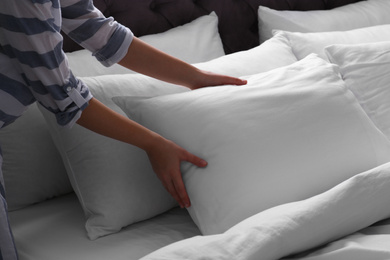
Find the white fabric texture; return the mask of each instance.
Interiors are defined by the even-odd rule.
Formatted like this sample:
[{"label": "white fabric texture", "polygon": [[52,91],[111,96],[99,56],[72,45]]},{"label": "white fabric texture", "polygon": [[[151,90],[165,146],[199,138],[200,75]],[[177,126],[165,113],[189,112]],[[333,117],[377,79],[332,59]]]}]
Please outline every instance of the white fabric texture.
[{"label": "white fabric texture", "polygon": [[[390,164],[388,163],[357,175],[323,193],[308,199],[275,207],[246,219],[223,234],[208,236],[198,236],[178,242],[156,251],[140,260],[210,259],[228,260],[233,259],[246,259],[277,260],[286,256],[319,246],[359,230],[380,220],[390,217],[390,210],[387,206],[390,193]],[[372,251],[362,248],[355,250],[354,258],[337,258],[341,255],[333,252],[321,259],[321,248],[317,252],[319,257],[301,258],[308,260],[342,259],[347,260],[379,259],[381,260],[388,259],[389,252],[378,250],[375,255],[374,247]],[[341,242],[350,242],[347,239]]]},{"label": "white fabric texture", "polygon": [[[175,57],[190,63],[196,63],[203,62],[225,55],[221,39],[218,30],[218,16],[213,12],[209,15],[203,16],[189,23],[158,34],[138,37],[143,41]],[[113,74],[119,74],[134,73],[134,72],[116,63],[110,67],[106,67],[100,64],[92,54],[87,50],[80,50],[66,53],[69,65],[75,76],[82,77],[86,77]]]},{"label": "white fabric texture", "polygon": [[186,210],[175,208],[157,217],[135,224],[124,229],[120,232],[91,242],[85,234],[84,224],[85,218],[77,198],[73,193],[41,203],[32,206],[19,211],[10,212],[10,220],[19,254],[19,260],[118,260],[136,260],[162,247],[177,241],[201,234],[192,221]]},{"label": "white fabric texture", "polygon": [[32,104],[28,109],[16,122],[0,130],[0,143],[2,147],[4,156],[4,160],[2,168],[7,191],[7,196],[8,210],[13,211],[50,198],[71,192],[72,190],[65,168],[62,162],[61,157],[52,140],[47,126],[45,120],[38,109],[36,104]]},{"label": "white fabric texture", "polygon": [[287,258],[283,258],[283,260],[362,260],[385,260],[390,259],[390,219],[386,219],[386,220],[378,222],[373,225],[347,236],[327,244],[319,248],[314,248]]},{"label": "white fabric texture", "polygon": [[[78,195],[87,217],[86,227],[90,238],[94,239],[118,231],[123,227],[163,212],[176,205],[165,191],[156,176],[155,176],[144,152],[136,148],[95,134],[76,125],[71,131],[59,128],[49,113],[42,111],[47,119],[50,131],[61,154],[74,189]],[[239,76],[261,72],[292,63],[296,61],[295,57],[287,43],[276,37],[269,42],[251,50],[224,56],[208,62],[196,65],[201,68],[229,75]],[[111,99],[114,96],[145,96],[150,97],[158,95],[187,91],[188,89],[172,85],[137,74],[130,75],[109,75],[82,79],[89,87],[94,97],[119,113],[124,113],[114,103]]]},{"label": "white fabric texture", "polygon": [[382,132],[390,139],[390,41],[384,42],[366,44],[352,45],[334,45],[326,48],[326,53],[330,61],[340,66],[340,72],[347,86],[355,95],[366,112]]},{"label": "white fabric texture", "polygon": [[337,31],[343,31],[372,26],[390,23],[390,1],[386,0],[371,0],[358,2],[328,10],[300,11],[284,11],[274,10],[264,6],[260,6],[258,10],[260,43],[272,37],[272,30],[281,30],[295,32],[314,32]]},{"label": "white fabric texture", "polygon": [[114,101],[133,119],[171,140],[193,153],[207,160],[209,164],[206,168],[197,168],[187,164],[183,165],[183,177],[192,205],[189,209],[191,216],[204,235],[222,233],[244,219],[273,206],[310,197],[326,190],[357,173],[367,170],[387,161],[390,157],[390,143],[367,116],[352,93],[346,88],[337,71],[337,67],[326,62],[314,54],[305,59],[289,66],[248,77],[249,85],[240,87],[226,86],[202,89],[190,92],[147,99],[142,99],[131,97],[115,97]]},{"label": "white fabric texture", "polygon": [[284,37],[277,35],[276,36],[258,46],[248,50],[234,53],[220,57],[210,61],[201,63],[193,64],[197,67],[203,70],[224,74],[237,77],[255,74],[291,64],[298,61],[293,53],[288,41],[289,40]]},{"label": "white fabric texture", "polygon": [[283,37],[287,38],[290,45],[294,53],[298,60],[302,59],[312,53],[319,54],[322,58],[327,59],[324,49],[326,46],[336,44],[358,44],[385,41],[390,41],[390,23],[385,25],[381,25],[356,29],[348,31],[321,32],[315,33],[302,33],[298,32],[276,31],[275,33]]}]

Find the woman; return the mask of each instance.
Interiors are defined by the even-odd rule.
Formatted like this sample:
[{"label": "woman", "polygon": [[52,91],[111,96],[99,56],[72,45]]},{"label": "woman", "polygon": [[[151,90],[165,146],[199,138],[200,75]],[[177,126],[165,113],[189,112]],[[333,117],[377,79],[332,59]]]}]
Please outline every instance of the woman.
[{"label": "woman", "polygon": [[[243,85],[246,81],[231,77],[205,72],[155,49],[133,36],[130,30],[109,18],[104,17],[93,5],[92,0],[0,0],[0,129],[14,121],[26,110],[29,105],[37,101],[56,115],[57,123],[68,128],[77,123],[97,133],[137,146],[146,152],[155,172],[164,186],[181,207],[190,207],[190,201],[182,180],[180,170],[180,161],[187,161],[199,167],[206,167],[206,161],[188,152],[174,143],[111,110],[94,98],[85,84],[73,76],[67,64],[66,56],[62,50],[62,38],[60,32],[62,30],[86,49],[90,50],[103,65],[108,66],[118,63],[132,70],[172,83],[182,85],[191,89],[224,84]],[[0,207],[0,259],[17,259],[17,253],[13,243],[12,234],[8,224],[7,209],[1,167],[2,158],[0,149],[0,190],[2,203]]]}]

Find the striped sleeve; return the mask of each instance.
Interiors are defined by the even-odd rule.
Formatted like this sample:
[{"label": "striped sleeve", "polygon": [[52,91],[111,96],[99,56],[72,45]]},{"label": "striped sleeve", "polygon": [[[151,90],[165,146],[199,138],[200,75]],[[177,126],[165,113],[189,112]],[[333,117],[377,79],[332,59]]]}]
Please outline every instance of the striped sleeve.
[{"label": "striped sleeve", "polygon": [[110,66],[120,61],[125,56],[133,38],[132,32],[126,27],[118,23],[111,17],[106,18],[93,4],[91,0],[61,0],[62,20],[63,18],[62,30],[71,38],[76,42],[85,48],[91,51],[96,58],[105,66]]},{"label": "striped sleeve", "polygon": [[[42,105],[55,114],[59,125],[70,127],[75,123],[80,116],[83,109],[87,107],[89,101],[92,97],[87,87],[73,76],[68,66],[66,57],[62,50],[62,37],[60,33],[61,25],[61,13],[59,0],[0,0],[0,57],[2,60],[1,64],[8,64],[19,74],[22,81],[32,94]],[[0,68],[0,74],[11,81],[13,76],[9,73],[3,72],[3,68]],[[21,92],[14,92],[13,95],[19,95]],[[7,88],[14,88],[10,84]]]}]

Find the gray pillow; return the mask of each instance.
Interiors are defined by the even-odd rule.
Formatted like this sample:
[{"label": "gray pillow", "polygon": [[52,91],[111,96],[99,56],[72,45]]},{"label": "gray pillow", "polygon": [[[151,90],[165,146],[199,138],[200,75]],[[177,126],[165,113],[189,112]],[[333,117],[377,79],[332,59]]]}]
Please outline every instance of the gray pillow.
[{"label": "gray pillow", "polygon": [[40,202],[49,198],[65,194],[71,192],[72,190],[68,177],[61,158],[52,140],[47,128],[46,123],[36,104],[32,104],[25,113],[12,124],[0,130],[0,144],[2,148],[4,160],[3,165],[3,170],[8,206],[10,211],[22,208],[35,203]]}]

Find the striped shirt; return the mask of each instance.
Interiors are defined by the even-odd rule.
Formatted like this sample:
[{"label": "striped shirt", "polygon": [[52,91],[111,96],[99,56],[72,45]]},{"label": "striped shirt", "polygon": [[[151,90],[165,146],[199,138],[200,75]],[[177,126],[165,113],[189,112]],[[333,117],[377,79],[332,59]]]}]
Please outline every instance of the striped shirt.
[{"label": "striped shirt", "polygon": [[29,105],[36,101],[55,114],[59,125],[70,127],[75,123],[92,97],[86,85],[71,74],[65,54],[62,49],[62,42],[61,30],[86,49],[90,50],[97,59],[105,66],[109,66],[121,60],[126,54],[133,37],[130,30],[116,22],[111,18],[107,18],[97,9],[93,5],[91,0],[0,0],[0,128],[11,123],[23,113]]}]

